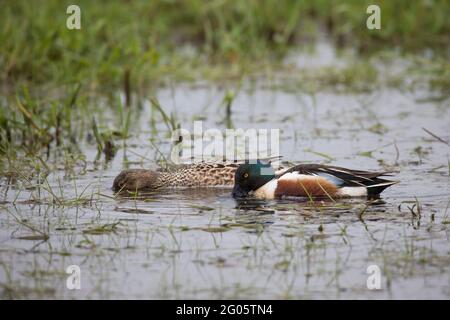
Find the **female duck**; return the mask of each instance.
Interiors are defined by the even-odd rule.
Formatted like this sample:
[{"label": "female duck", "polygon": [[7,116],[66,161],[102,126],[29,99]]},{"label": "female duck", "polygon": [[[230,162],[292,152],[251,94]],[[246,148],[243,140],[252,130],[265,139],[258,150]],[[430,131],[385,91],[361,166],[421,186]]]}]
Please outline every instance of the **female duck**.
[{"label": "female duck", "polygon": [[398,182],[384,179],[379,177],[389,175],[390,172],[374,172],[355,170],[351,170],[339,167],[314,164],[303,164],[292,167],[280,172],[275,172],[269,165],[259,162],[253,163],[246,163],[239,166],[235,174],[235,182],[233,192],[233,197],[238,198],[245,197],[251,195],[261,199],[270,199],[286,197],[326,197],[332,199],[339,197],[352,197],[371,196],[380,194],[384,189]]},{"label": "female duck", "polygon": [[204,162],[183,166],[173,170],[167,171],[158,171],[142,169],[131,169],[122,171],[115,179],[113,183],[113,190],[117,192],[125,190],[134,191],[145,189],[149,190],[167,187],[192,187],[215,186],[232,186],[234,181],[234,174],[239,165],[238,163],[228,162],[230,163],[202,163]]},{"label": "female duck", "polygon": [[[195,187],[226,186],[233,187],[235,172],[241,163],[246,163],[243,161],[224,161],[215,162],[200,162],[172,167],[172,170],[158,171],[142,169],[130,169],[122,171],[115,179],[113,183],[113,190],[117,192],[125,190],[131,191],[159,189],[166,187]],[[257,161],[262,163],[262,160],[269,166],[280,157],[271,157]]]}]

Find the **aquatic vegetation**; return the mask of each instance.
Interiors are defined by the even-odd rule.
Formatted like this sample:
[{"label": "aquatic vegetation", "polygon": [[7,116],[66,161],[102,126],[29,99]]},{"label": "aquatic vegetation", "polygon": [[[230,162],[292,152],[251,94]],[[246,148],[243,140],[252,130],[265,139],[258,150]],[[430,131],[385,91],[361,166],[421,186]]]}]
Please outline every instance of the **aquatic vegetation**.
[{"label": "aquatic vegetation", "polygon": [[[67,1],[0,1],[0,237],[0,298],[5,299],[52,298],[190,298],[195,299],[288,298],[448,298],[448,230],[450,223],[449,175],[449,82],[448,37],[449,31],[449,1],[380,1],[383,33],[365,29],[366,7],[371,1],[224,0],[144,1],[77,1],[82,10],[82,30],[68,30],[65,25]],[[124,168],[170,169],[171,134],[175,129],[188,128],[194,120],[201,120],[206,128],[280,128],[280,152],[290,164],[332,161],[341,166],[399,172],[397,188],[387,189],[379,199],[316,199],[264,201],[232,199],[230,189],[216,188],[116,194],[110,189],[115,176]],[[82,273],[82,293],[66,289],[68,265],[79,265]],[[382,290],[367,290],[367,266],[379,266]]]}]

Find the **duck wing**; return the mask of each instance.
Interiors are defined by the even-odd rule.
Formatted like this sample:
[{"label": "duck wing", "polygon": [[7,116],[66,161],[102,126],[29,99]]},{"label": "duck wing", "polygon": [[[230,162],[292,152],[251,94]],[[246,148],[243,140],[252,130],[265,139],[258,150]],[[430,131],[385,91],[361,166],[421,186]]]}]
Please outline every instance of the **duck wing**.
[{"label": "duck wing", "polygon": [[387,171],[382,171],[378,172],[372,171],[354,170],[341,167],[316,164],[300,164],[288,169],[277,177],[281,177],[287,173],[297,173],[303,175],[321,176],[340,188],[345,187],[366,187],[369,194],[379,194],[386,188],[398,182],[399,181],[390,181],[381,177],[390,176],[395,172]]}]

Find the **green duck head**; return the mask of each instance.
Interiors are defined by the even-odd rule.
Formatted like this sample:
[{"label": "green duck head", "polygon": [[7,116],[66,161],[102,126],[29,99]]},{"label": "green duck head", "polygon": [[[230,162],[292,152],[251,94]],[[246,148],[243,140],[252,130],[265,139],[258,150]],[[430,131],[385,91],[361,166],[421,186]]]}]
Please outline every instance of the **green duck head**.
[{"label": "green duck head", "polygon": [[235,198],[242,198],[248,196],[251,192],[256,190],[262,186],[267,183],[275,177],[275,172],[271,165],[262,162],[258,160],[256,161],[249,161],[239,166],[235,173],[235,180],[232,195]]}]

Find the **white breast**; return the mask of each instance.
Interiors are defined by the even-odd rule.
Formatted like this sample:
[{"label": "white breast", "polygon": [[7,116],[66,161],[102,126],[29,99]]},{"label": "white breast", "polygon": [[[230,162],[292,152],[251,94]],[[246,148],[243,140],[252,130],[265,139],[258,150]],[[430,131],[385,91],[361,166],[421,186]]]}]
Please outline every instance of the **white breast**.
[{"label": "white breast", "polygon": [[276,179],[273,179],[261,187],[254,191],[254,195],[256,198],[263,199],[274,199],[275,195],[275,191],[278,183]]},{"label": "white breast", "polygon": [[338,196],[347,197],[356,197],[367,196],[367,188],[365,187],[343,187],[339,189],[338,190],[337,194]]}]

